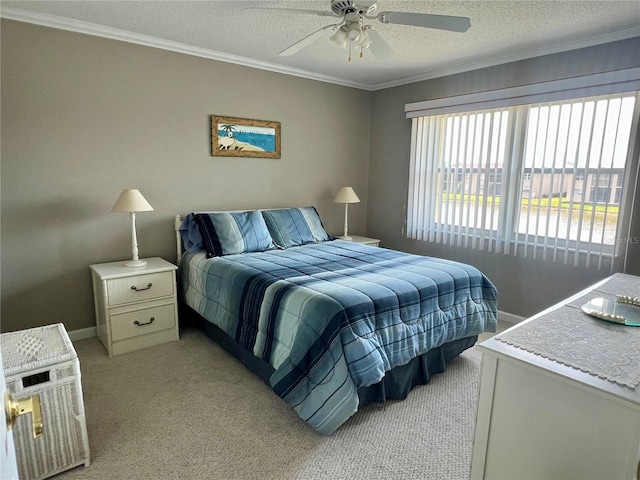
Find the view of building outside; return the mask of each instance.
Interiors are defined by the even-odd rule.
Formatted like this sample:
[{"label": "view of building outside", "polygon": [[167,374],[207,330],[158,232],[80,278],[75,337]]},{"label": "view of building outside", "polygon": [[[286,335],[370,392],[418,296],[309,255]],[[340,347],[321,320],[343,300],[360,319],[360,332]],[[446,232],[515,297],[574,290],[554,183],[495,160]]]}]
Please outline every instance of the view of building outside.
[{"label": "view of building outside", "polygon": [[[518,203],[517,219],[513,222],[519,234],[614,245],[636,95],[613,95],[610,96],[455,115],[445,118],[443,141],[443,163],[439,171],[442,202],[439,211],[439,218],[448,224],[466,228],[497,229],[502,208],[509,201]],[[511,156],[511,161],[520,162],[515,192],[505,194],[506,164],[510,146],[517,141],[516,114],[527,123],[521,131],[521,153]]]}]

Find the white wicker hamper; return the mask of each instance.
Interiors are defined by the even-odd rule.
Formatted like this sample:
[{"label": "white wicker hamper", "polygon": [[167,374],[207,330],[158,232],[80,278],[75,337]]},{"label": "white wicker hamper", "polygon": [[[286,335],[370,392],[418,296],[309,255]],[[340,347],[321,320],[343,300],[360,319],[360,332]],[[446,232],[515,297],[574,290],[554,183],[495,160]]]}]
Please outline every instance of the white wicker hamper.
[{"label": "white wicker hamper", "polygon": [[89,466],[90,459],[79,362],[75,351],[63,324],[56,324],[1,334],[0,338],[7,388],[17,400],[36,394],[40,394],[43,429],[43,437],[33,439],[30,415],[19,417],[13,429],[19,475],[22,480],[46,478],[79,465]]}]

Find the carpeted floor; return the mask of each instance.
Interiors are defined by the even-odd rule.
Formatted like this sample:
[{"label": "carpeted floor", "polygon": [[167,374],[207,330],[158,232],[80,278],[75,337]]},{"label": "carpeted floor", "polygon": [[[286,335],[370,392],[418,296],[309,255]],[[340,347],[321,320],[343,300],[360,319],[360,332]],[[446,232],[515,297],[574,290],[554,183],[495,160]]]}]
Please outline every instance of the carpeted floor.
[{"label": "carpeted floor", "polygon": [[67,479],[313,479],[382,479],[459,480],[468,478],[480,374],[480,353],[473,347],[451,362],[447,371],[437,376],[427,385],[416,388],[405,401],[365,406],[330,437],[322,437],[309,427],[267,386],[198,330],[188,329],[181,332],[182,340],[111,358],[96,338],[79,341],[75,345],[80,361],[92,466],[75,468],[55,477]]}]

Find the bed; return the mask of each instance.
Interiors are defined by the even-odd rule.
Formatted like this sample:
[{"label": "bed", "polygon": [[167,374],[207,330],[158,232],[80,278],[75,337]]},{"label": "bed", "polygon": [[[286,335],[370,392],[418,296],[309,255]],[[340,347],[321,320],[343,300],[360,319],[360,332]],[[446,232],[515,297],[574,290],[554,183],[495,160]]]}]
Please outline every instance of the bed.
[{"label": "bed", "polygon": [[178,247],[180,296],[186,307],[196,313],[207,333],[258,375],[306,421],[322,435],[331,434],[367,401],[383,401],[388,398],[404,399],[415,386],[427,383],[433,374],[444,371],[447,362],[475,343],[480,332],[495,331],[497,315],[497,291],[488,278],[472,266],[441,259],[415,255],[337,239],[327,234],[314,207],[232,212],[199,212],[176,218]]}]

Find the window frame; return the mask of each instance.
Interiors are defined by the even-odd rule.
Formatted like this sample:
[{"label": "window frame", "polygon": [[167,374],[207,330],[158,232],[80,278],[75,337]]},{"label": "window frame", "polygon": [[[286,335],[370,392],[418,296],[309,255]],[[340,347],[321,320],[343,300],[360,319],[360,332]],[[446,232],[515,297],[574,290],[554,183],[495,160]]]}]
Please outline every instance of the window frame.
[{"label": "window frame", "polygon": [[[440,241],[439,229],[458,236],[465,229],[463,242],[458,239],[457,246],[482,244],[488,241],[488,250],[501,250],[506,254],[517,251],[518,247],[524,247],[523,255],[527,257],[527,251],[532,250],[534,258],[537,250],[541,247],[545,260],[549,242],[554,245],[553,256],[555,261],[559,248],[567,264],[567,250],[574,251],[574,263],[578,264],[578,258],[582,255],[590,256],[594,248],[599,250],[598,255],[613,257],[617,256],[620,244],[618,238],[625,233],[620,230],[628,226],[632,208],[632,190],[628,185],[636,180],[638,168],[637,152],[639,148],[638,117],[640,113],[640,68],[627,71],[626,79],[638,77],[634,80],[628,81],[624,85],[635,87],[635,104],[628,147],[626,169],[622,188],[619,180],[611,179],[607,182],[609,202],[615,196],[614,202],[620,198],[620,208],[616,236],[613,244],[597,243],[578,239],[574,240],[560,237],[536,234],[532,243],[525,233],[519,233],[517,229],[517,207],[522,201],[524,187],[534,188],[535,175],[531,174],[525,182],[523,151],[524,145],[522,129],[526,129],[526,121],[520,120],[521,108],[528,108],[529,102],[525,105],[513,105],[508,108],[520,113],[514,116],[510,115],[511,130],[517,134],[510,136],[509,141],[514,142],[508,146],[510,154],[505,160],[502,172],[502,183],[507,180],[507,189],[501,188],[500,197],[501,202],[517,196],[518,200],[498,214],[499,222],[497,229],[486,229],[484,223],[479,227],[474,228],[470,239],[469,226],[444,223],[436,230],[435,242]],[[586,176],[578,172],[571,186],[582,195],[590,195],[590,188],[585,180]],[[478,110],[458,111],[461,104],[469,108],[470,102],[452,101],[453,109],[459,113],[470,114]],[[416,118],[416,104],[408,104],[405,108],[408,118]],[[443,104],[440,99],[435,109],[429,110],[428,118],[442,113]],[[414,236],[418,239],[434,240],[434,236],[426,232]],[[410,185],[407,194],[407,214],[405,221],[409,220],[410,203],[409,195]],[[464,174],[463,178],[470,173],[466,169],[461,172],[451,169],[450,174]],[[411,155],[414,155],[416,139],[412,133]],[[575,98],[575,89],[571,94],[560,100]],[[515,162],[510,158],[519,155],[523,159]],[[427,102],[417,102],[423,107],[434,100]],[[407,238],[412,238],[406,223]],[[582,205],[592,203],[584,199]],[[515,187],[517,193],[508,192]],[[597,79],[603,79],[602,75],[596,75]],[[513,172],[513,164],[519,165]],[[599,83],[592,79],[591,84]],[[586,98],[603,95],[590,95]],[[611,90],[609,85],[604,90]],[[413,172],[410,172],[410,182]],[[415,162],[412,158],[410,165]],[[587,247],[591,245],[591,252]]]}]

